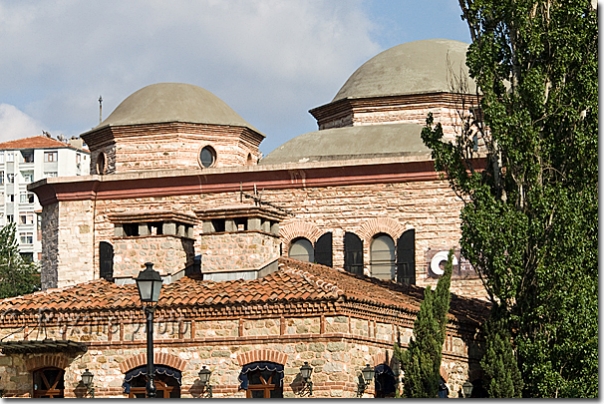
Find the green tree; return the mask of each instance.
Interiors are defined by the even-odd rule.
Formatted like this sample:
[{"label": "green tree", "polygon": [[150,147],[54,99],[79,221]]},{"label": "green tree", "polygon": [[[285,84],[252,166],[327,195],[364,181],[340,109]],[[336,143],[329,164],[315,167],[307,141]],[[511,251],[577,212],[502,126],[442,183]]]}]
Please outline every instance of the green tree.
[{"label": "green tree", "polygon": [[512,345],[511,336],[505,318],[501,318],[498,314],[499,310],[497,307],[493,309],[493,313],[484,326],[486,344],[485,349],[485,354],[481,361],[481,366],[484,372],[485,386],[490,398],[518,398],[522,397],[523,382]]},{"label": "green tree", "polygon": [[33,292],[40,289],[40,277],[35,264],[24,260],[19,252],[19,246],[16,237],[16,227],[14,222],[0,228],[0,299],[22,295]]},{"label": "green tree", "polygon": [[411,398],[435,398],[438,394],[443,343],[446,335],[447,315],[450,304],[450,283],[452,272],[453,249],[449,253],[444,273],[437,283],[436,289],[432,291],[430,285],[425,289],[424,296],[420,309],[414,324],[413,334],[414,338],[410,340],[408,349],[404,350],[395,345],[394,354],[400,362],[404,373],[404,396]]},{"label": "green tree", "polygon": [[514,342],[526,397],[597,397],[598,391],[598,79],[598,46],[597,9],[591,0],[460,0],[462,16],[468,23],[472,39],[467,55],[467,65],[480,91],[480,108],[465,118],[464,126],[455,143],[442,140],[442,128],[429,116],[421,137],[432,150],[436,169],[445,172],[453,188],[465,202],[462,212],[462,252],[480,274],[490,298],[497,306]]}]

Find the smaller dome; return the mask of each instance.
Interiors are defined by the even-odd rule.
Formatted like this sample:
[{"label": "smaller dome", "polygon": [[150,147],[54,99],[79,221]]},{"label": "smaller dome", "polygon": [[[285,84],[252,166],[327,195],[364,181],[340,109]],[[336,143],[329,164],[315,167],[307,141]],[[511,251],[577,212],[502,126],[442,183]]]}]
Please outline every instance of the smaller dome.
[{"label": "smaller dome", "polygon": [[354,72],[342,87],[334,98],[332,102],[348,98],[365,98],[385,96],[446,92],[461,92],[453,88],[452,82],[460,76],[467,81],[468,87],[466,92],[474,94],[476,90],[475,82],[469,76],[468,69],[465,63],[468,44],[458,41],[443,39],[431,39],[405,43],[391,48],[377,55],[365,63]]},{"label": "smaller dome", "polygon": [[260,133],[218,97],[203,88],[194,85],[179,83],[159,83],[144,87],[129,96],[95,129],[107,126],[117,126],[177,122],[235,126],[246,127]]},{"label": "smaller dome", "polygon": [[325,161],[417,155],[430,155],[430,150],[423,143],[421,137],[422,125],[416,124],[386,124],[382,125],[368,125],[326,129],[303,134],[292,139],[270,153],[258,163],[263,165]]}]

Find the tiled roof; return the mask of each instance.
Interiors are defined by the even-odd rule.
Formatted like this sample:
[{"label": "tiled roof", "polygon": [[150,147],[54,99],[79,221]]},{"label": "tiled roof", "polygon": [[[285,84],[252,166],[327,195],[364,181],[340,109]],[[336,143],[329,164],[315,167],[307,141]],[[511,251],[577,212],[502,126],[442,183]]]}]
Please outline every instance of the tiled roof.
[{"label": "tiled roof", "polygon": [[41,136],[36,136],[12,140],[6,142],[0,143],[0,150],[23,149],[46,148],[54,148],[71,147],[70,145],[49,137],[40,135]]},{"label": "tiled roof", "polygon": [[[184,277],[177,281],[163,286],[158,307],[163,308],[281,303],[300,301],[333,301],[337,300],[364,303],[372,306],[414,312],[418,311],[423,295],[424,288],[411,285],[403,285],[371,278],[364,278],[336,269],[280,257],[278,270],[260,279],[217,282],[213,281],[202,281]],[[136,284],[119,285],[103,280],[96,280],[65,288],[44,291],[0,301],[0,312],[15,310],[22,312],[36,312],[40,309],[52,310],[57,312],[137,309],[141,307]],[[452,295],[450,316],[462,322],[481,322],[488,313],[486,302]]]}]

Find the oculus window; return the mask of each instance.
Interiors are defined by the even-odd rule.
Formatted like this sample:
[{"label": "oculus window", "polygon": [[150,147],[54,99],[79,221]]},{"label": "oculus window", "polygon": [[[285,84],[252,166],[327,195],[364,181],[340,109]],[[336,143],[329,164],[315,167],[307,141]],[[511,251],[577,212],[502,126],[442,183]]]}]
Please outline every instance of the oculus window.
[{"label": "oculus window", "polygon": [[216,160],[216,154],[215,150],[211,147],[210,146],[206,146],[201,149],[199,159],[200,157],[200,163],[203,168],[208,168],[213,166]]}]

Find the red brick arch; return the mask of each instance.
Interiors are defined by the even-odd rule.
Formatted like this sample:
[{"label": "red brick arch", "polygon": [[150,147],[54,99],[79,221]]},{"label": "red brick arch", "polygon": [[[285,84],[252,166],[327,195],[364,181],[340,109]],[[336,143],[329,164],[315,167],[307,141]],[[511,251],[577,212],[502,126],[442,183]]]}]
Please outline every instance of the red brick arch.
[{"label": "red brick arch", "polygon": [[[186,366],[186,362],[178,357],[177,356],[165,353],[157,353],[157,351],[154,355],[154,363],[166,366],[182,371],[184,371]],[[126,373],[130,370],[142,366],[147,365],[147,359],[146,354],[141,354],[131,357],[119,364],[122,373]]]},{"label": "red brick arch", "polygon": [[363,240],[366,245],[369,245],[374,236],[380,233],[384,233],[390,236],[395,242],[406,229],[396,220],[389,218],[372,218],[363,222],[356,234]]},{"label": "red brick arch", "polygon": [[302,237],[306,238],[314,245],[318,238],[326,232],[321,230],[313,223],[300,220],[295,220],[280,227],[280,237],[288,251],[291,241],[297,238]]},{"label": "red brick arch", "polygon": [[70,360],[63,354],[43,354],[45,355],[36,356],[25,359],[25,364],[27,371],[31,372],[38,369],[50,367],[64,369],[68,367]]},{"label": "red brick arch", "polygon": [[261,349],[243,353],[237,356],[238,364],[239,362],[240,367],[253,362],[262,361],[271,362],[280,364],[285,365],[287,360],[287,354],[278,351],[266,349]]}]

